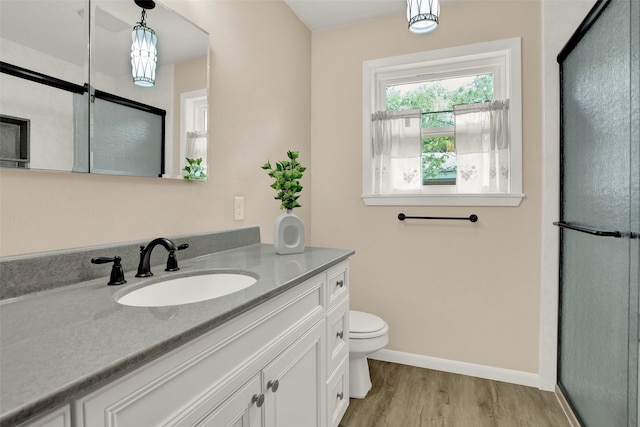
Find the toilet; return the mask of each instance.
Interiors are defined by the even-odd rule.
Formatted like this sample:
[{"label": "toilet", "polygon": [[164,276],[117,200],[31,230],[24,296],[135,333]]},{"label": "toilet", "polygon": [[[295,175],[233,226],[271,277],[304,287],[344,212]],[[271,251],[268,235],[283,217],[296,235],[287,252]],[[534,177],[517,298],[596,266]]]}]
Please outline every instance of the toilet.
[{"label": "toilet", "polygon": [[357,311],[349,311],[349,393],[351,398],[364,398],[371,388],[371,382],[368,364],[366,356],[383,348],[388,342],[388,326],[384,320],[379,317],[369,313]]}]

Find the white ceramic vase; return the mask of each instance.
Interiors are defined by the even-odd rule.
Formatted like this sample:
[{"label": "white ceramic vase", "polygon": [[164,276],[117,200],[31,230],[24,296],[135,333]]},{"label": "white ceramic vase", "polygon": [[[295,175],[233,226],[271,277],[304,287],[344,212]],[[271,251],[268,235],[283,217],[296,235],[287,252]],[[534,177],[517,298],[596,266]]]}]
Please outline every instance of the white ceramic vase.
[{"label": "white ceramic vase", "polygon": [[301,219],[295,215],[290,208],[276,218],[274,226],[274,242],[276,254],[292,254],[304,252],[305,246],[305,232],[304,225]]}]

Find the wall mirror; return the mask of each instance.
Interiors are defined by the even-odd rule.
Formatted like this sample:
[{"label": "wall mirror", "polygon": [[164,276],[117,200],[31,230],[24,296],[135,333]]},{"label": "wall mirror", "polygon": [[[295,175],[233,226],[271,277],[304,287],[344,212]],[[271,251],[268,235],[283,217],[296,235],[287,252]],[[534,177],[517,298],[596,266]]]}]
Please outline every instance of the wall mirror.
[{"label": "wall mirror", "polygon": [[142,8],[132,0],[1,0],[0,10],[0,166],[5,167],[125,175],[200,179],[201,175],[184,176],[189,157],[194,165],[206,168],[208,84],[209,80],[209,34],[157,1],[154,8],[145,10],[144,22],[157,36],[157,61],[154,86],[142,87],[133,84],[131,58],[132,28],[142,20]]}]

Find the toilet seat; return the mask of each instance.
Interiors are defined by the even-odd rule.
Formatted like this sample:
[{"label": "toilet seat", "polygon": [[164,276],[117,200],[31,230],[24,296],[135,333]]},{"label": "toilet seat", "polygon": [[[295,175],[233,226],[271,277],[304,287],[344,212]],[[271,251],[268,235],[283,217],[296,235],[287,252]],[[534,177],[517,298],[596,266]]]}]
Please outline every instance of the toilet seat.
[{"label": "toilet seat", "polygon": [[355,311],[349,311],[349,325],[350,339],[366,339],[379,337],[387,333],[389,328],[385,321],[379,317],[370,313]]}]

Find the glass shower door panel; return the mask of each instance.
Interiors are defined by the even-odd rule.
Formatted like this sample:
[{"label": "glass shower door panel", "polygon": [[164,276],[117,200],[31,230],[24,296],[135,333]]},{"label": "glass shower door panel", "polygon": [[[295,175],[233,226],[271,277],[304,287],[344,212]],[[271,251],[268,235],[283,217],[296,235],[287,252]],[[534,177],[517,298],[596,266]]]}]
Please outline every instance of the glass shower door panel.
[{"label": "glass shower door panel", "polygon": [[[631,1],[631,15],[630,32],[631,42],[630,46],[631,58],[631,89],[630,94],[631,132],[630,198],[630,223],[631,231],[635,233],[635,238],[630,241],[630,277],[631,301],[635,301],[636,327],[640,328],[640,213],[640,1]],[[637,379],[635,390],[635,402],[630,394],[630,408],[635,408],[635,415],[636,425],[640,420],[640,369],[639,362],[640,344],[637,346],[632,344],[635,352],[630,359],[630,367],[636,369]],[[640,331],[636,331],[638,334],[640,342]]]},{"label": "glass shower door panel", "polygon": [[628,427],[627,394],[629,376],[628,367],[629,323],[628,302],[628,266],[629,240],[612,238],[597,237],[569,230],[563,232],[564,251],[562,277],[561,328],[560,375],[561,384],[581,418],[587,426]]},{"label": "glass shower door panel", "polygon": [[[562,115],[563,119],[562,184],[562,221],[574,225],[602,231],[629,231],[631,226],[630,197],[630,92],[630,0],[613,0],[562,64]],[[598,237],[571,230],[562,230],[561,262],[560,357],[559,376],[560,384],[586,426],[628,427],[636,424],[637,373],[637,283],[630,282],[631,242],[629,238]]]},{"label": "glass shower door panel", "polygon": [[630,80],[629,65],[630,61],[628,24],[629,20],[629,0],[612,1],[598,20],[562,64],[562,117],[563,121],[562,182],[562,209],[563,221],[591,228],[621,230],[629,230],[629,166],[630,156],[629,149],[630,133],[629,101]]}]

